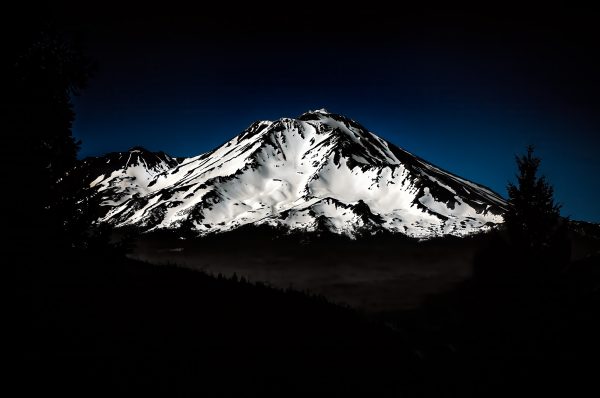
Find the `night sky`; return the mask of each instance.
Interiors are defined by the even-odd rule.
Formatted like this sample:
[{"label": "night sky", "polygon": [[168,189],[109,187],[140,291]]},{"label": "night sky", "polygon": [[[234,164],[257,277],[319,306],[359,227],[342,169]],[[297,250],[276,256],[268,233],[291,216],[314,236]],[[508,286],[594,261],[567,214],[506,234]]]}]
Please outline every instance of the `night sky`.
[{"label": "night sky", "polygon": [[534,144],[542,160],[542,171],[554,186],[557,200],[563,203],[563,215],[599,223],[600,171],[599,57],[596,38],[598,14],[586,9],[516,10],[389,10],[373,6],[369,9],[339,9],[308,3],[290,10],[222,7],[220,12],[198,11],[172,5],[166,8],[134,9],[102,7],[97,10],[53,8],[50,13],[55,23],[82,38],[88,54],[97,61],[97,73],[81,96],[74,100],[77,117],[73,132],[83,142],[80,157],[125,150],[136,145],[178,156],[191,156],[206,152],[228,140],[256,120],[295,117],[308,110],[323,107],[356,120],[376,134],[445,169],[485,185],[506,196],[506,183],[515,177],[514,155],[523,152],[528,143]]}]

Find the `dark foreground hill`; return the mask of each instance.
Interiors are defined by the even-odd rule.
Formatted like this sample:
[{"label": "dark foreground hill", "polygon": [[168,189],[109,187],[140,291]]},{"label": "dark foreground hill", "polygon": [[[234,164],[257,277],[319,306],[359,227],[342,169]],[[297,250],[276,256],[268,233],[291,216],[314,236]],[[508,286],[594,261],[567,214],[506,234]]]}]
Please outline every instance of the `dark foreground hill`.
[{"label": "dark foreground hill", "polygon": [[320,298],[232,279],[226,279],[175,267],[158,267],[117,257],[95,256],[80,253],[64,259],[60,266],[51,267],[51,263],[37,265],[33,277],[22,272],[13,299],[17,309],[16,336],[17,363],[12,369],[16,372],[21,391],[74,391],[86,395],[98,392],[142,391],[199,393],[208,392],[244,394],[274,392],[281,394],[322,391],[331,393],[352,392],[402,391],[415,382],[419,361],[416,351],[407,346],[400,335],[382,325],[369,322],[350,309],[333,305]]},{"label": "dark foreground hill", "polygon": [[174,267],[159,267],[114,256],[63,253],[62,265],[53,267],[49,261],[32,267],[22,263],[11,304],[16,311],[10,343],[17,353],[10,377],[24,394],[39,391],[84,394],[131,392],[150,392],[222,395],[304,395],[308,394],[390,396],[463,396],[522,391],[533,393],[553,391],[583,391],[594,379],[593,360],[598,352],[599,265],[597,256],[573,264],[560,279],[549,284],[473,278],[453,291],[435,296],[422,308],[367,319],[356,312],[292,290],[285,291]]}]

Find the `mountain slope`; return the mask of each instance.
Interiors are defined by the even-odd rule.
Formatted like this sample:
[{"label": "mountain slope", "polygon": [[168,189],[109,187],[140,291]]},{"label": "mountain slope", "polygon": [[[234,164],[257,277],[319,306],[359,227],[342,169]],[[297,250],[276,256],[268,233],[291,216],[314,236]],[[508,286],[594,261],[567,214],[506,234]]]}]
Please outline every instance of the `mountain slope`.
[{"label": "mountain slope", "polygon": [[[210,152],[178,162],[164,154],[156,155],[146,152],[131,152],[139,155],[134,167],[119,168],[89,181],[90,191],[106,195],[102,205],[107,210],[100,220],[118,227],[134,225],[146,230],[163,229],[183,229],[201,234],[225,231],[247,224],[265,224],[309,231],[327,230],[352,236],[363,231],[385,230],[417,237],[471,234],[501,222],[506,203],[500,196],[487,188],[446,172],[378,137],[351,119],[322,110],[306,112],[297,119],[284,118],[274,121],[258,121],[239,135]],[[159,159],[150,165],[147,158]]]},{"label": "mountain slope", "polygon": [[178,161],[163,152],[153,153],[141,147],[134,147],[126,152],[114,152],[98,157],[91,157],[84,159],[72,173],[74,177],[85,182],[88,187],[86,199],[91,200],[98,204],[96,211],[100,210],[99,214],[103,215],[114,206],[122,204],[133,198],[143,196],[149,193],[148,186],[159,173],[169,170],[177,165]]}]

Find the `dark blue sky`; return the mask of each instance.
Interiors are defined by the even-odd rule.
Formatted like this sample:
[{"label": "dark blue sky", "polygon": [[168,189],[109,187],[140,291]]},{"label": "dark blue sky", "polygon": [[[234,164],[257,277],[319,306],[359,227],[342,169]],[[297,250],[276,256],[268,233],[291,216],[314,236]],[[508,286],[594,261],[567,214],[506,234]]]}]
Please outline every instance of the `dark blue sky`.
[{"label": "dark blue sky", "polygon": [[599,223],[600,213],[596,200],[600,195],[598,147],[600,128],[598,109],[599,67],[593,17],[584,10],[557,10],[542,15],[536,12],[472,12],[412,10],[398,16],[381,9],[346,11],[342,17],[331,10],[300,9],[294,12],[275,10],[265,13],[240,9],[234,17],[154,10],[127,13],[111,18],[95,16],[69,22],[71,30],[82,31],[89,55],[97,60],[97,72],[82,96],[75,99],[77,117],[73,132],[83,143],[80,156],[96,155],[140,145],[176,156],[193,156],[214,148],[243,130],[255,120],[297,116],[307,110],[324,107],[357,120],[378,135],[450,171],[483,184],[505,195],[505,185],[515,174],[514,154],[523,152],[526,144],[533,143],[542,159],[542,171],[555,186],[556,198],[564,204],[562,214]]}]

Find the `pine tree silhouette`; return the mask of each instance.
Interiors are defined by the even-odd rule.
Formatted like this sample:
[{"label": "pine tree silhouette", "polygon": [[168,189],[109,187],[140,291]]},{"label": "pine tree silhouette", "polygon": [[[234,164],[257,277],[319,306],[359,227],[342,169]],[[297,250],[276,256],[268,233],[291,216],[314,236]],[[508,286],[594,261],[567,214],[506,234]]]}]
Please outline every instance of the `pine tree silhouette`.
[{"label": "pine tree silhouette", "polygon": [[550,260],[559,261],[554,255],[561,253],[560,260],[564,260],[566,237],[566,222],[560,215],[561,205],[555,202],[553,188],[544,176],[538,176],[538,170],[542,160],[534,155],[534,147],[530,145],[527,149],[527,154],[515,157],[518,167],[517,184],[509,183],[507,187],[510,207],[505,216],[506,225],[512,243],[519,252],[527,257],[545,261]]},{"label": "pine tree silhouette", "polygon": [[71,246],[70,230],[74,222],[74,206],[75,194],[65,177],[76,164],[79,144],[72,135],[72,126],[75,116],[71,98],[83,89],[92,71],[92,62],[84,56],[81,48],[65,37],[49,30],[32,30],[17,38],[9,50],[11,61],[9,72],[10,76],[7,96],[9,105],[7,135],[11,137],[11,147],[4,159],[13,167],[19,167],[20,173],[11,173],[9,186],[19,193],[19,212],[9,215],[15,230],[15,241],[26,248],[29,240],[41,235],[50,247]]}]

